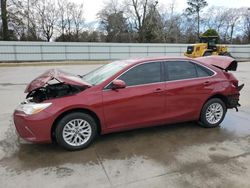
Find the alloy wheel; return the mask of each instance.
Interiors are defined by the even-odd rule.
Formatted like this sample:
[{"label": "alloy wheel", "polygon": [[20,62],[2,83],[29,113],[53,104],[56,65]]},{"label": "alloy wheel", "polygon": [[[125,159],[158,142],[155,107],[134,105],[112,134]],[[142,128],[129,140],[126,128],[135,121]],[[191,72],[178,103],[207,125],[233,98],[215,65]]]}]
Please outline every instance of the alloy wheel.
[{"label": "alloy wheel", "polygon": [[72,146],[80,146],[84,144],[90,139],[92,132],[91,126],[90,125],[86,120],[80,119],[74,119],[70,121],[64,126],[64,127],[62,132],[64,141],[68,144]]},{"label": "alloy wheel", "polygon": [[219,122],[223,116],[223,108],[221,104],[217,103],[211,103],[213,104],[209,105],[206,111],[206,120],[211,124],[215,124]]}]

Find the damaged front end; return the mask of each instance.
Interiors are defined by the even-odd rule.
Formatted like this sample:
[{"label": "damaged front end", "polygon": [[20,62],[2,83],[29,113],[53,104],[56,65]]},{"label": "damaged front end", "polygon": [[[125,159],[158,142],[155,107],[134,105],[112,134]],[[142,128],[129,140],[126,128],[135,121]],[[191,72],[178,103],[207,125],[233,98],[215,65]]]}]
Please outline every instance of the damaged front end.
[{"label": "damaged front end", "polygon": [[25,91],[27,93],[28,93],[26,98],[28,103],[29,102],[33,102],[38,103],[42,102],[46,100],[62,97],[72,95],[80,92],[90,87],[91,87],[91,85],[85,82],[79,77],[56,69],[51,69],[46,72],[35,79],[28,85]]},{"label": "damaged front end", "polygon": [[27,94],[26,99],[27,99],[31,102],[39,103],[50,99],[62,97],[75,94],[80,92],[86,89],[86,87],[73,85],[62,83],[57,83],[49,85],[43,87],[33,90]]}]

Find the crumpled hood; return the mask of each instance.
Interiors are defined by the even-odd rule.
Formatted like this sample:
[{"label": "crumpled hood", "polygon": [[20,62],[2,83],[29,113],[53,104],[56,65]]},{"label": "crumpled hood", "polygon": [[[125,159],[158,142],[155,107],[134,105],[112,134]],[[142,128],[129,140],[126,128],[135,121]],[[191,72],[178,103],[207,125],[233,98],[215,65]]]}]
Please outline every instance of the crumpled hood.
[{"label": "crumpled hood", "polygon": [[62,71],[57,69],[50,69],[41,75],[36,78],[26,87],[25,92],[26,93],[30,92],[41,87],[44,87],[48,82],[52,80],[56,80],[59,82],[60,82],[72,85],[82,86],[91,87],[91,85],[86,82],[85,82],[79,77],[75,75],[68,73]]},{"label": "crumpled hood", "polygon": [[207,64],[212,65],[221,69],[228,71],[235,71],[237,70],[238,62],[234,59],[230,57],[226,56],[207,56],[203,57],[200,57],[195,59],[203,63]]}]

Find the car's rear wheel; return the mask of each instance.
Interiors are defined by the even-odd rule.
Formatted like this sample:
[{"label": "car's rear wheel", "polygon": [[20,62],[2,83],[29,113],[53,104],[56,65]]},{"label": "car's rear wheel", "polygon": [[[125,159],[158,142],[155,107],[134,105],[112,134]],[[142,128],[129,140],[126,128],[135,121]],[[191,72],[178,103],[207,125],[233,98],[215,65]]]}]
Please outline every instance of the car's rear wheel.
[{"label": "car's rear wheel", "polygon": [[97,126],[96,122],[93,117],[88,114],[80,112],[74,112],[64,116],[64,117],[60,119],[55,130],[56,141],[57,141],[59,145],[68,150],[77,150],[85,148],[93,141],[97,134]]},{"label": "car's rear wheel", "polygon": [[221,99],[217,98],[212,98],[205,103],[202,109],[200,117],[200,122],[201,126],[208,128],[211,128],[219,126],[220,124],[224,119],[227,109],[225,104]]}]

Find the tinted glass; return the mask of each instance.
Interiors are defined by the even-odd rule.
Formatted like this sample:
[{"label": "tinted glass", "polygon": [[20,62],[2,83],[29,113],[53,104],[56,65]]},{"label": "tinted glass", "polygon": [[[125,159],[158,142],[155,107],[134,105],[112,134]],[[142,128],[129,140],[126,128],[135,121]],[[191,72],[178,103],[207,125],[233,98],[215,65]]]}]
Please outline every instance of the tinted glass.
[{"label": "tinted glass", "polygon": [[173,62],[167,62],[165,63],[166,67],[167,74],[168,80],[175,80],[188,79],[197,77],[197,74],[195,64],[189,62],[183,61],[175,61]]},{"label": "tinted glass", "polygon": [[86,82],[91,84],[92,85],[97,85],[109,78],[120,71],[121,70],[127,66],[131,63],[133,62],[131,61],[117,61],[110,63],[103,66],[97,69],[96,69],[89,73],[84,76],[83,77],[82,79]]},{"label": "tinted glass", "polygon": [[196,65],[198,77],[203,77],[212,76],[214,73],[210,70],[202,66]]},{"label": "tinted glass", "polygon": [[192,54],[193,50],[194,50],[194,46],[188,46],[187,49],[187,54]]},{"label": "tinted glass", "polygon": [[131,69],[122,75],[117,79],[119,79],[124,80],[128,87],[129,86],[138,85],[159,82],[161,81],[161,63],[159,62],[155,62],[157,63],[147,63],[140,65],[137,66]]}]

